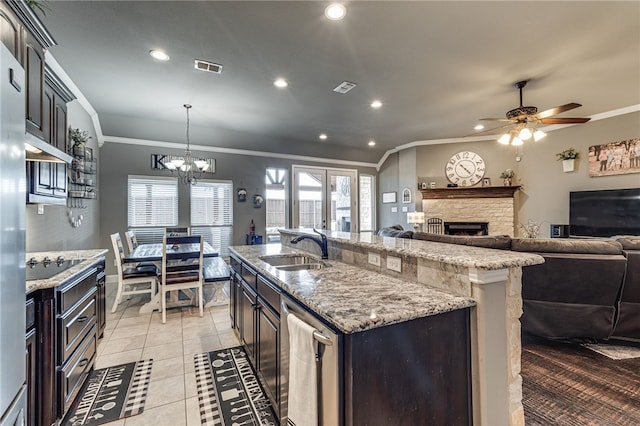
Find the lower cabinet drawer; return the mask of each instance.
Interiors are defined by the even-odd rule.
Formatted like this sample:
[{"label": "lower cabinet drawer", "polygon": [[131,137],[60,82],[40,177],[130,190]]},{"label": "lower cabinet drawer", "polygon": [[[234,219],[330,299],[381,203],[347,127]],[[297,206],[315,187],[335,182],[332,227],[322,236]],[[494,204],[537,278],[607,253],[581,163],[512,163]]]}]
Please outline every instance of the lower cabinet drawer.
[{"label": "lower cabinet drawer", "polygon": [[96,337],[96,327],[95,324],[86,338],[82,341],[77,350],[69,360],[58,369],[58,406],[63,410],[58,413],[60,417],[64,416],[91,370],[95,361],[97,344]]},{"label": "lower cabinet drawer", "polygon": [[74,352],[80,343],[96,323],[96,294],[97,290],[95,286],[82,302],[78,304],[71,310],[58,318],[59,346],[58,345],[59,359],[61,364]]}]

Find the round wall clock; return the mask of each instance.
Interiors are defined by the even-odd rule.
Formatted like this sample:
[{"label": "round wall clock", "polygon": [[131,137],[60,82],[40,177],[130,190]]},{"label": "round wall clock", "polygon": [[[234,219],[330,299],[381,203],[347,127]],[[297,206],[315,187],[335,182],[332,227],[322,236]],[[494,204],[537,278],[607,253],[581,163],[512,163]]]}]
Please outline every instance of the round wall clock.
[{"label": "round wall clock", "polygon": [[481,181],[485,173],[485,164],[481,156],[476,153],[469,151],[462,151],[453,155],[447,162],[445,168],[445,173],[449,181],[460,186],[471,186],[476,184]]}]

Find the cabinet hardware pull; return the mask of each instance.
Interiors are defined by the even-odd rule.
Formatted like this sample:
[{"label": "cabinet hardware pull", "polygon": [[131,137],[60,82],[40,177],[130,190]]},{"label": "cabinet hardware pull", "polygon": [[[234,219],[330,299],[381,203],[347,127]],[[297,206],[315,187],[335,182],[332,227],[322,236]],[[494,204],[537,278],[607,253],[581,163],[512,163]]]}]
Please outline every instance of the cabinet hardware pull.
[{"label": "cabinet hardware pull", "polygon": [[77,322],[81,323],[84,322],[90,318],[87,316],[82,316],[77,318]]},{"label": "cabinet hardware pull", "polygon": [[85,358],[81,360],[78,364],[79,367],[83,367],[87,365],[89,363],[89,359],[87,358]]}]

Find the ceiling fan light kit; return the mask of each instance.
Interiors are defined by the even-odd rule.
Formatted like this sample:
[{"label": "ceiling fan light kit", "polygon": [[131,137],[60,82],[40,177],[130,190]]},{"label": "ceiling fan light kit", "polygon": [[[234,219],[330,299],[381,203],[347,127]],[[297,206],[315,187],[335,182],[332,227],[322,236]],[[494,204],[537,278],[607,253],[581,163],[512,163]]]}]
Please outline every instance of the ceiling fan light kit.
[{"label": "ceiling fan light kit", "polygon": [[500,144],[518,146],[523,144],[527,140],[533,139],[536,142],[545,137],[546,133],[536,127],[538,124],[571,124],[584,123],[588,122],[591,118],[550,118],[553,116],[572,109],[578,108],[582,104],[571,103],[555,107],[538,113],[538,108],[534,106],[523,106],[523,100],[522,89],[527,85],[527,80],[515,82],[514,86],[519,90],[520,100],[520,106],[511,110],[506,113],[506,118],[484,118],[480,120],[508,122],[508,124],[480,132],[475,134],[486,133],[516,125],[512,129],[502,134],[497,140]]}]

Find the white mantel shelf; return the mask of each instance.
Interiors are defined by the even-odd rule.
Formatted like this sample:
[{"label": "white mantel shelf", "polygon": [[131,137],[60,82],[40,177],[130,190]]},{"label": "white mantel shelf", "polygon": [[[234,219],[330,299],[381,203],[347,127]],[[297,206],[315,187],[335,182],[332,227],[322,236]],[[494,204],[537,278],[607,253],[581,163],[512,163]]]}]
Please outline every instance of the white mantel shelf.
[{"label": "white mantel shelf", "polygon": [[421,190],[423,199],[446,199],[479,198],[513,198],[516,191],[518,191],[522,186],[492,186],[490,187],[466,187],[440,188]]}]

